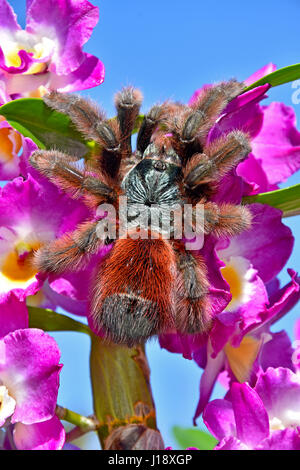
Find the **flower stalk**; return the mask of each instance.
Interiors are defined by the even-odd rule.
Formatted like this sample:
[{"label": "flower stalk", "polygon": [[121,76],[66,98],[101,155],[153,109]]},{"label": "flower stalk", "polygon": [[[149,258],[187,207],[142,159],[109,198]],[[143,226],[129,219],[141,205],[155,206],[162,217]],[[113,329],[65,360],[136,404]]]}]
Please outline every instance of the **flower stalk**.
[{"label": "flower stalk", "polygon": [[57,405],[55,410],[56,416],[60,419],[68,422],[80,428],[85,433],[91,431],[95,431],[99,424],[96,418],[92,416],[91,417],[87,417],[79,414],[64,407]]},{"label": "flower stalk", "polygon": [[143,346],[132,348],[110,344],[93,334],[90,360],[90,364],[95,414],[99,422],[97,430],[102,449],[163,449],[164,445],[156,424],[155,408],[150,385],[150,371]]}]

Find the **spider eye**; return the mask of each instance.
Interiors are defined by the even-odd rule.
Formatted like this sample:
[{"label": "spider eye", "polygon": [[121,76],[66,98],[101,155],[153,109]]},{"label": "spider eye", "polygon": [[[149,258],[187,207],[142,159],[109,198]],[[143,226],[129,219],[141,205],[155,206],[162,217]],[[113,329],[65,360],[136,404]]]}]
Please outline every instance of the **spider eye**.
[{"label": "spider eye", "polygon": [[167,167],[165,162],[164,162],[160,160],[156,160],[156,161],[153,166],[154,166],[154,168],[158,171],[162,172],[162,171],[166,170]]}]

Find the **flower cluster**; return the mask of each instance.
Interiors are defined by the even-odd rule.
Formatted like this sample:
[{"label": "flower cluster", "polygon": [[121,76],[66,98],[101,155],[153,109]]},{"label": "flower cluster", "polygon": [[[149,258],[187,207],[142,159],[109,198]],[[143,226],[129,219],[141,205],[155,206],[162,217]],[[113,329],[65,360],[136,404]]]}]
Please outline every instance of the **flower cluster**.
[{"label": "flower cluster", "polygon": [[[37,0],[27,1],[26,22],[26,29],[22,29],[17,22],[15,13],[6,0],[0,0],[0,105],[17,98],[26,97],[41,97],[48,91],[53,89],[65,92],[81,90],[97,86],[104,81],[104,65],[97,57],[84,52],[82,48],[89,38],[98,20],[98,9],[86,0],[48,0],[41,2]],[[19,175],[21,171],[18,156],[26,144],[24,137],[12,128],[5,120],[0,117],[0,179],[9,180]]]},{"label": "flower cluster", "polygon": [[[56,414],[60,369],[60,352],[55,340],[41,329],[29,327],[28,305],[56,308],[59,297],[61,303],[66,309],[80,313],[85,310],[78,299],[82,285],[69,281],[68,276],[58,279],[48,279],[36,272],[32,264],[33,252],[43,244],[73,228],[88,215],[85,206],[61,194],[56,187],[29,169],[28,158],[37,147],[32,140],[23,136],[0,117],[0,180],[11,180],[0,189],[0,399],[0,447],[4,449],[61,449],[65,442],[65,430]],[[27,2],[26,23],[25,31],[19,26],[11,6],[4,0],[0,0],[0,105],[22,97],[40,97],[49,90],[56,89],[66,92],[80,90],[102,84],[104,77],[104,67],[100,60],[82,50],[98,20],[98,9],[86,0],[46,0],[42,2],[32,0]]]},{"label": "flower cluster", "polygon": [[22,449],[57,449],[62,448],[65,438],[64,428],[55,414],[56,402],[59,384],[59,374],[62,366],[59,364],[60,354],[59,348],[53,338],[42,330],[28,327],[28,314],[25,302],[21,300],[11,291],[5,302],[1,303],[0,344],[0,425],[6,428],[6,436],[7,442],[3,447]]},{"label": "flower cluster", "polygon": [[205,423],[213,435],[220,441],[215,450],[245,450],[249,449],[262,450],[300,450],[300,411],[299,407],[300,397],[300,381],[299,376],[287,368],[281,367],[274,368],[270,367],[260,374],[253,388],[247,383],[233,383],[228,394],[224,400],[213,400],[206,406],[203,417]]},{"label": "flower cluster", "polygon": [[3,88],[2,95],[8,100],[20,95],[40,96],[44,89],[54,89],[66,92],[80,90],[96,86],[103,82],[104,76],[104,67],[98,58],[84,52],[82,48],[89,38],[98,20],[98,9],[86,0],[47,0],[41,3],[37,0],[27,1],[26,22],[26,29],[22,30],[17,22],[14,12],[6,0],[1,0],[0,5],[1,30],[0,35],[0,75]]},{"label": "flower cluster", "polygon": [[[208,336],[198,335],[180,335],[175,332],[160,336],[160,345],[172,352],[180,353],[186,358],[194,360],[203,371],[200,382],[200,396],[193,422],[203,413],[204,422],[215,437],[221,441],[216,449],[298,449],[300,445],[298,399],[293,393],[299,378],[295,373],[295,352],[286,331],[272,332],[270,327],[288,313],[300,298],[300,279],[295,271],[288,269],[291,281],[281,288],[277,276],[288,261],[293,248],[294,239],[290,229],[282,223],[282,212],[267,205],[251,204],[253,222],[252,229],[228,240],[210,240],[204,245],[203,254],[209,261],[209,273],[215,311],[213,326]],[[252,152],[245,161],[239,164],[235,172],[223,180],[216,199],[239,203],[242,197],[274,190],[300,167],[300,135],[295,126],[295,114],[292,108],[280,103],[272,103],[267,106],[259,105],[270,85],[263,85],[240,96],[231,102],[210,133],[210,140],[233,129],[242,129],[251,136]],[[225,400],[209,401],[217,379],[228,390]],[[245,81],[247,85],[276,69],[270,64]],[[201,88],[192,96],[191,101],[202,92]],[[278,406],[269,394],[278,398]],[[221,291],[223,300],[225,307],[219,300]]]}]

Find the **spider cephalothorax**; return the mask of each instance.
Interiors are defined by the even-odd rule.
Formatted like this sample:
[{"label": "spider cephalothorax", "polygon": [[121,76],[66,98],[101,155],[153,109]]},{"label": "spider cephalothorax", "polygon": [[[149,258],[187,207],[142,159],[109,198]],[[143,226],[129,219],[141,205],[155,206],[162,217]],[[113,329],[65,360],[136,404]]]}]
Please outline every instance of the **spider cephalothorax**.
[{"label": "spider cephalothorax", "polygon": [[[132,153],[131,136],[141,104],[142,94],[129,86],[116,95],[117,118],[108,120],[93,104],[80,97],[53,92],[43,98],[47,105],[68,115],[73,123],[87,140],[94,139],[99,145],[99,155],[81,171],[74,157],[55,151],[36,151],[30,158],[31,164],[54,183],[73,197],[80,198],[94,211],[103,203],[112,205],[118,212],[120,196],[127,196],[127,237],[117,235],[112,248],[95,273],[90,302],[90,315],[94,329],[115,342],[130,345],[142,342],[153,335],[175,329],[183,333],[207,332],[210,326],[209,284],[205,262],[198,251],[188,251],[183,239],[176,238],[174,217],[170,219],[170,236],[165,237],[160,224],[167,209],[191,204],[194,210],[197,203],[203,204],[204,218],[203,232],[220,237],[233,236],[250,227],[251,217],[248,208],[238,205],[213,203],[210,199],[222,177],[248,155],[250,148],[248,138],[242,131],[234,131],[208,144],[207,137],[218,116],[229,102],[242,91],[242,84],[232,80],[205,89],[191,107],[170,102],[155,106],[145,115],[138,133],[136,151]],[[60,272],[66,270],[77,270],[104,245],[113,242],[104,229],[108,219],[96,216],[91,220],[83,223],[70,233],[42,248],[36,253],[36,262],[39,269],[46,272]],[[142,227],[132,235],[140,216],[141,208],[146,208],[146,218]],[[154,225],[149,222],[153,216],[158,216]],[[115,226],[120,226],[117,218]]]}]

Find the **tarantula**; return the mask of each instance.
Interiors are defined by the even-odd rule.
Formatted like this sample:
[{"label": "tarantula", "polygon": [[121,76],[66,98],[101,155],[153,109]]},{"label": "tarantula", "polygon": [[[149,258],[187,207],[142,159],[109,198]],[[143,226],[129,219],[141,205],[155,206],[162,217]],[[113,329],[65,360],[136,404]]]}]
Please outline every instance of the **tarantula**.
[{"label": "tarantula", "polygon": [[[240,131],[234,131],[207,144],[207,136],[217,118],[228,103],[242,91],[243,84],[233,80],[206,88],[191,106],[169,102],[153,106],[143,119],[137,137],[136,152],[132,151],[131,136],[142,101],[142,92],[129,86],[115,95],[116,119],[108,119],[93,103],[75,95],[60,94],[54,91],[44,97],[45,103],[53,109],[68,115],[72,122],[87,140],[94,140],[99,146],[99,155],[82,170],[73,157],[55,150],[36,150],[30,158],[31,165],[73,198],[80,198],[95,211],[102,203],[111,204],[118,211],[119,195],[127,196],[128,211],[138,203],[145,206],[168,207],[178,203],[203,204],[205,221],[203,231],[218,237],[228,237],[238,234],[251,226],[251,213],[244,205],[216,204],[211,199],[222,177],[247,156],[251,149],[247,135]],[[99,266],[94,278],[90,302],[90,317],[95,330],[115,342],[130,346],[143,342],[151,336],[173,329],[185,333],[208,332],[211,322],[207,268],[201,254],[187,250],[183,241],[172,237],[165,239],[157,228],[153,237],[142,238],[120,237],[113,241],[113,246]],[[96,217],[77,226],[75,230],[41,248],[36,254],[36,263],[39,271],[56,273],[68,270],[79,270],[85,261],[98,252],[101,246],[112,242],[103,228],[107,221],[105,217]],[[134,209],[130,220],[136,218]]]}]

